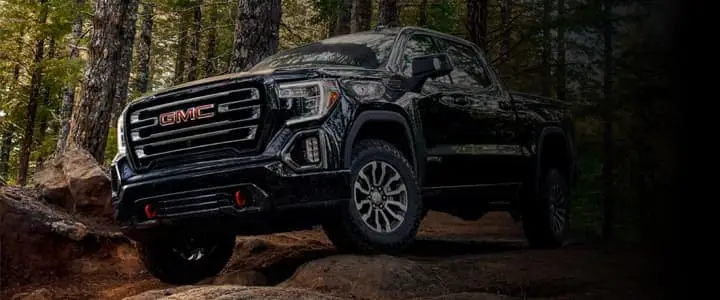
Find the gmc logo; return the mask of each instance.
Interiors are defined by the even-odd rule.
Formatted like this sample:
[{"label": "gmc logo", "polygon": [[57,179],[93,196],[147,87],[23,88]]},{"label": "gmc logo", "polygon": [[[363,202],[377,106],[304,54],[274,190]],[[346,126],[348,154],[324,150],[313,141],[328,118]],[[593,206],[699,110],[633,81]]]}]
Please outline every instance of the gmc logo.
[{"label": "gmc logo", "polygon": [[159,116],[159,121],[161,126],[166,126],[183,123],[191,120],[195,120],[213,117],[215,112],[208,112],[205,110],[213,109],[215,104],[207,104],[199,106],[189,108],[186,110],[178,110],[164,113]]}]

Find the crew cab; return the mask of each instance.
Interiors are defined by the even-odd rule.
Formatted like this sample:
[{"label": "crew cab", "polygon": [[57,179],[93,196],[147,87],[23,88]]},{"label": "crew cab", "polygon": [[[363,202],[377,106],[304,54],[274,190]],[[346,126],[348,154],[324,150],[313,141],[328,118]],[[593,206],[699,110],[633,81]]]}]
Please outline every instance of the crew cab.
[{"label": "crew cab", "polygon": [[412,243],[422,219],[429,210],[446,212],[468,220],[477,219],[492,210],[508,211],[522,221],[525,234],[533,246],[556,247],[563,243],[567,228],[569,197],[577,172],[569,107],[564,102],[508,90],[476,45],[457,37],[420,27],[385,28],[334,37],[271,55],[246,72],[208,78],[179,85],[138,98],[127,105],[118,121],[118,153],[112,164],[113,206],[116,220],[127,235],[139,242],[141,255],[151,273],[163,281],[176,284],[192,283],[221,272],[232,254],[236,236],[298,230],[320,225],[338,250],[367,253],[398,253]]}]

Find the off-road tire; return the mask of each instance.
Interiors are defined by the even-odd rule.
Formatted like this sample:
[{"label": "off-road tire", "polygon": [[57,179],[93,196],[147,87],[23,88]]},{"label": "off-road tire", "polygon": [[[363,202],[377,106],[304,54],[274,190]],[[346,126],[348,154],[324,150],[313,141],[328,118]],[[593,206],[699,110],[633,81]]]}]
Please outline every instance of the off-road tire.
[{"label": "off-road tire", "polygon": [[139,249],[140,256],[144,264],[148,270],[153,276],[166,283],[177,285],[193,284],[198,282],[205,278],[217,275],[225,266],[232,256],[235,244],[235,236],[228,234],[209,234],[203,237],[205,244],[215,246],[213,250],[205,256],[197,260],[193,261],[182,258],[178,253],[173,250],[173,244],[178,240],[170,241],[162,241],[144,242],[140,244]]},{"label": "off-road tire", "polygon": [[[565,240],[569,226],[570,216],[570,189],[565,175],[559,170],[555,168],[548,168],[542,172],[537,189],[537,193],[526,200],[522,214],[522,221],[524,233],[531,247],[536,248],[556,248],[562,246]],[[561,230],[554,230],[554,216],[553,203],[551,195],[552,187],[559,186],[564,196],[564,202],[560,206],[565,209],[565,220]]]},{"label": "off-road tire", "polygon": [[352,189],[362,167],[373,161],[384,162],[393,167],[401,177],[406,186],[407,196],[407,209],[404,220],[394,231],[381,233],[371,230],[363,221],[353,199],[347,200],[347,206],[342,205],[337,213],[323,224],[324,231],[336,248],[341,252],[350,252],[370,254],[377,253],[398,253],[404,250],[414,241],[423,213],[423,208],[416,174],[406,158],[396,147],[386,141],[369,139],[356,142],[352,151],[351,176],[350,185]]}]

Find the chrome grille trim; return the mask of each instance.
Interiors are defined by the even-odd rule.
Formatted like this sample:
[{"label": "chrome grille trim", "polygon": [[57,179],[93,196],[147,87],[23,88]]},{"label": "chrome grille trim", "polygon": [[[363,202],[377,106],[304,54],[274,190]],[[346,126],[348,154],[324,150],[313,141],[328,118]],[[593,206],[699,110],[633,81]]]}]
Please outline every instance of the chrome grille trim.
[{"label": "chrome grille trim", "polygon": [[[263,114],[263,107],[260,86],[255,84],[240,86],[236,84],[223,91],[213,91],[203,96],[201,91],[186,93],[186,99],[170,100],[163,97],[172,97],[176,99],[183,95],[165,96],[155,96],[147,102],[129,106],[126,130],[128,151],[139,168],[145,168],[157,163],[163,163],[168,159],[184,159],[180,155],[199,153],[213,150],[208,148],[220,146],[229,147],[238,153],[253,151],[258,147]],[[171,126],[160,126],[160,116],[169,112],[180,111],[209,104],[213,106],[214,118],[192,119],[197,121],[176,123]]]},{"label": "chrome grille trim", "polygon": [[[145,158],[154,157],[190,150],[198,149],[235,142],[249,141],[255,139],[257,130],[257,126],[246,126],[248,127],[230,129],[208,133],[170,140],[168,140],[146,144],[135,148],[135,152],[138,158]],[[153,154],[145,154],[144,149],[148,146],[158,146],[195,139],[216,136],[226,134],[237,129],[249,129],[250,131],[248,135],[244,138],[214,143],[206,144],[167,151]]]},{"label": "chrome grille trim", "polygon": [[164,137],[190,131],[209,128],[255,120],[259,119],[261,107],[260,105],[254,105],[252,106],[239,108],[231,111],[252,110],[252,114],[249,118],[245,118],[237,120],[225,120],[213,123],[193,126],[152,134],[145,137],[140,137],[139,132],[140,130],[150,128],[156,126],[157,122],[155,118],[155,125],[144,126],[133,128],[130,132],[132,141],[136,142],[154,138]]},{"label": "chrome grille trim", "polygon": [[252,97],[237,101],[231,103],[251,102],[249,101],[259,100],[259,92],[257,88],[244,88],[242,89],[237,89],[218,93],[201,96],[172,102],[154,106],[138,110],[133,112],[130,117],[130,124],[133,124],[148,120],[152,120],[154,119],[157,124],[157,117],[152,118],[140,119],[139,117],[142,112],[159,110],[170,107],[204,100],[213,98],[217,98],[225,96],[228,96],[233,93],[239,93],[243,92],[250,91]]}]

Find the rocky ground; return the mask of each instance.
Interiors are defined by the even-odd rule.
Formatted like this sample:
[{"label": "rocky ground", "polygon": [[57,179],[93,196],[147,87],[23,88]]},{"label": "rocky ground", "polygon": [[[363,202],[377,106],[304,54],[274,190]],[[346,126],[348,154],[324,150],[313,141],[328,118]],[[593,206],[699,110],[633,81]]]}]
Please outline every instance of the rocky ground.
[{"label": "rocky ground", "polygon": [[467,222],[445,214],[431,212],[423,222],[417,242],[401,256],[367,256],[338,254],[320,230],[238,238],[234,256],[221,274],[193,286],[172,286],[159,282],[147,273],[138,257],[134,244],[117,231],[109,214],[109,180],[104,169],[83,150],[71,147],[63,156],[48,160],[34,176],[35,188],[0,187],[0,299],[120,299],[143,300],[168,299],[525,299],[657,299],[665,296],[657,281],[657,266],[653,265],[645,249],[628,245],[611,245],[574,238],[566,247],[552,250],[529,250],[518,225],[505,213],[490,213],[479,221]]},{"label": "rocky ground", "polygon": [[[560,249],[550,250],[528,249],[519,226],[507,214],[493,213],[476,222],[466,222],[445,214],[431,213],[423,223],[418,241],[402,257],[338,255],[322,232],[317,230],[238,238],[235,255],[223,273],[194,286],[171,287],[151,277],[144,269],[131,242],[112,232],[112,227],[92,219],[72,217],[56,211],[53,206],[33,199],[36,194],[16,188],[0,189],[0,219],[4,228],[2,244],[2,285],[1,299],[130,299],[134,300],[169,299],[276,299],[513,299],[536,298],[571,299],[656,299],[661,296],[660,289],[654,288],[653,266],[640,249],[627,246],[603,245],[588,241],[575,241]],[[31,210],[34,215],[22,215]]]}]

